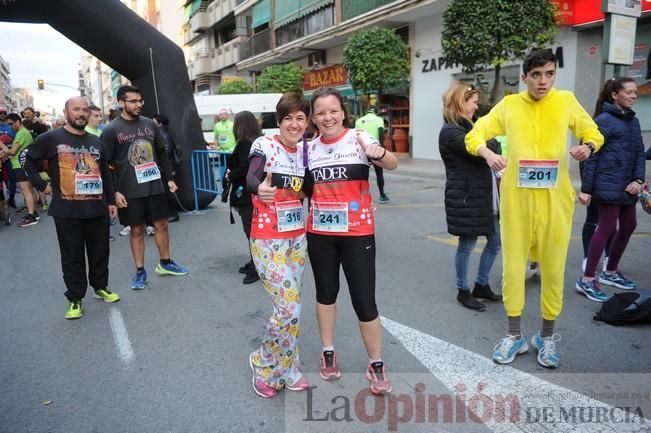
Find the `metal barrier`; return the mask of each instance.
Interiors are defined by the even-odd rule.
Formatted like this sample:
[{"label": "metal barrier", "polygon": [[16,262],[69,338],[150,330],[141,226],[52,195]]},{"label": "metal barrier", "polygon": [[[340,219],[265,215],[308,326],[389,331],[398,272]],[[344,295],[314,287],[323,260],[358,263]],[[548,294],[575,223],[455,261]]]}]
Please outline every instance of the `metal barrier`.
[{"label": "metal barrier", "polygon": [[222,181],[227,165],[227,158],[232,154],[215,150],[194,150],[192,153],[191,165],[195,211],[198,212],[198,192],[206,192],[218,195],[222,193],[223,188]]}]

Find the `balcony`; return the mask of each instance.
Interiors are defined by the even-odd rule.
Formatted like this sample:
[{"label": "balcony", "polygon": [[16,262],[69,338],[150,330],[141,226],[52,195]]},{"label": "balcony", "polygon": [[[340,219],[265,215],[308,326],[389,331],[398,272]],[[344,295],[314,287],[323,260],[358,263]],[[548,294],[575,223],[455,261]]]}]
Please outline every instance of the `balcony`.
[{"label": "balcony", "polygon": [[191,34],[192,33],[201,33],[210,28],[211,27],[211,23],[209,19],[209,14],[205,11],[199,11],[193,15],[190,19],[189,24]]},{"label": "balcony", "polygon": [[365,13],[377,8],[387,5],[396,1],[397,0],[343,0],[342,5],[342,20],[346,21],[357,16]]},{"label": "balcony", "polygon": [[240,61],[241,54],[240,51],[240,46],[245,39],[238,37],[226,43],[215,49],[212,53],[214,57],[211,64],[213,71],[218,71],[233,65]]},{"label": "balcony", "polygon": [[214,71],[212,63],[211,50],[207,49],[202,49],[194,53],[191,61],[188,65],[188,73],[191,80],[195,80],[197,76],[211,73]]},{"label": "balcony", "polygon": [[210,22],[214,24],[218,23],[220,21],[233,12],[236,6],[236,0],[215,0],[209,5],[208,9],[208,13],[210,17]]},{"label": "balcony", "polygon": [[261,32],[257,33],[246,41],[240,44],[240,61],[257,55],[265,52],[271,50],[271,32],[267,29]]}]

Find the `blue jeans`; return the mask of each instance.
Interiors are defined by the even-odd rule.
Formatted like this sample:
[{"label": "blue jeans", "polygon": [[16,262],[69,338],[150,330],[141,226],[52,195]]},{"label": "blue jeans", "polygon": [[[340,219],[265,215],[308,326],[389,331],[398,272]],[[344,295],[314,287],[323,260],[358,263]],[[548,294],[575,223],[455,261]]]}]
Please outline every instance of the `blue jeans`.
[{"label": "blue jeans", "polygon": [[[479,265],[477,276],[476,283],[486,286],[489,282],[489,273],[501,248],[499,216],[494,214],[494,223],[495,229],[493,234],[487,237],[487,242],[481,255]],[[468,265],[470,260],[470,256],[477,242],[477,236],[460,236],[455,258],[456,280],[456,285],[457,289],[469,289],[467,274],[468,274]]]}]

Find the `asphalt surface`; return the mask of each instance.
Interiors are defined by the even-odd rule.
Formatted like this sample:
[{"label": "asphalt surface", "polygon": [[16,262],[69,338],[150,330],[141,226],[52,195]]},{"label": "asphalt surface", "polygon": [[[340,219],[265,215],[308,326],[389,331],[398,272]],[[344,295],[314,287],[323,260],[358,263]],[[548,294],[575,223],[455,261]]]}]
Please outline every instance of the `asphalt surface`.
[{"label": "asphalt surface", "polygon": [[[123,299],[111,305],[92,298],[90,290],[84,301],[84,318],[76,321],[65,321],[66,303],[53,221],[47,216],[31,228],[0,227],[0,298],[0,432],[286,432],[284,398],[261,399],[252,392],[247,355],[257,347],[272,306],[260,283],[243,285],[236,269],[248,260],[247,244],[239,223],[230,226],[227,207],[214,201],[210,208],[198,214],[182,214],[181,221],[170,225],[172,258],[191,271],[186,277],[159,277],[152,271],[158,258],[153,238],[146,240],[146,264],[150,283],[143,292],[129,289],[134,270],[127,238],[118,236],[119,226],[111,228],[116,241],[111,243],[110,285]],[[403,170],[385,175],[391,203],[377,206],[377,300],[382,316],[489,359],[496,341],[505,334],[505,318],[501,304],[489,304],[486,312],[473,312],[459,306],[455,299],[453,238],[447,234],[443,205],[443,178],[438,163],[404,161]],[[580,235],[585,209],[577,204],[567,265],[564,309],[555,329],[563,336],[560,344],[561,368],[549,371],[536,364],[534,356],[520,357],[511,365],[519,371],[538,375],[553,383],[570,383],[566,375],[650,373],[651,364],[650,326],[614,327],[591,320],[600,306],[575,293],[572,287],[579,274],[582,255]],[[344,283],[339,298],[336,346],[343,371],[361,373],[368,363]],[[651,246],[651,217],[639,209],[637,230],[622,260],[621,269],[642,287],[651,289],[651,271],[648,254]],[[320,345],[314,311],[314,283],[309,265],[305,277],[300,344],[304,371],[312,381],[318,371]],[[383,357],[392,373],[420,375],[438,383],[419,359],[411,354],[397,338],[385,331]],[[527,280],[527,306],[522,322],[524,332],[529,336],[540,327],[539,278]],[[493,287],[500,287],[501,256],[491,275]],[[479,255],[473,254],[469,277],[473,279]],[[449,361],[464,370],[464,359]],[[477,425],[476,431],[492,431]]]}]

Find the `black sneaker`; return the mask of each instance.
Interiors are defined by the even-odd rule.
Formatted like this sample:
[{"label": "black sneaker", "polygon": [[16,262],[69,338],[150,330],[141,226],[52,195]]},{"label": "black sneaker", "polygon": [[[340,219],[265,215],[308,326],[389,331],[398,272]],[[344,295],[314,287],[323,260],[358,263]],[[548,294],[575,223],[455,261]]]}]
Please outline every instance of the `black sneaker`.
[{"label": "black sneaker", "polygon": [[502,300],[502,295],[494,293],[489,285],[483,285],[476,283],[472,292],[472,296],[475,298],[489,301],[493,302],[497,302]]},{"label": "black sneaker", "polygon": [[378,202],[381,204],[385,204],[390,202],[390,198],[385,194],[381,194]]},{"label": "black sneaker", "polygon": [[251,270],[255,270],[254,267],[254,265],[252,261],[250,261],[238,269],[238,272],[242,274],[246,274],[250,272]]},{"label": "black sneaker", "polygon": [[17,223],[18,227],[28,227],[34,225],[38,223],[38,221],[35,216],[36,215],[31,214],[27,214],[20,223]]},{"label": "black sneaker", "polygon": [[475,299],[469,290],[458,290],[457,300],[465,307],[473,310],[480,311],[484,311],[487,307],[482,303]]},{"label": "black sneaker", "polygon": [[259,280],[259,276],[255,270],[252,270],[247,273],[243,280],[243,284],[250,284],[255,282]]},{"label": "black sneaker", "polygon": [[14,198],[9,198],[7,202],[7,206],[11,208],[16,209],[17,207]]},{"label": "black sneaker", "polygon": [[17,214],[26,213],[28,210],[26,206],[21,207],[20,209],[16,210],[16,212]]}]

